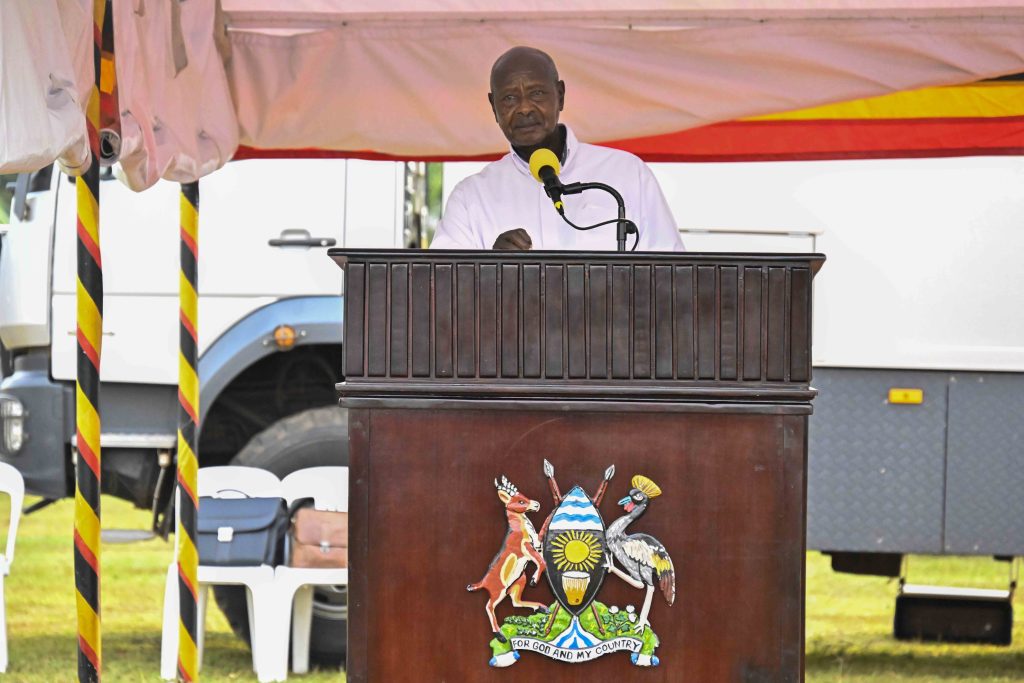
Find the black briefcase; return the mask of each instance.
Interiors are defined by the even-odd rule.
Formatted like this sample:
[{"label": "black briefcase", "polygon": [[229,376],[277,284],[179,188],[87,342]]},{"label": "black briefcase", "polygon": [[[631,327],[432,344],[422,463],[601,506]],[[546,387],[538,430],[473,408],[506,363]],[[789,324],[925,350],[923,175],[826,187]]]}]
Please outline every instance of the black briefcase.
[{"label": "black briefcase", "polygon": [[197,527],[197,547],[200,565],[225,566],[256,566],[264,564],[274,566],[281,563],[283,542],[288,526],[287,506],[282,498],[224,498],[200,497]]}]

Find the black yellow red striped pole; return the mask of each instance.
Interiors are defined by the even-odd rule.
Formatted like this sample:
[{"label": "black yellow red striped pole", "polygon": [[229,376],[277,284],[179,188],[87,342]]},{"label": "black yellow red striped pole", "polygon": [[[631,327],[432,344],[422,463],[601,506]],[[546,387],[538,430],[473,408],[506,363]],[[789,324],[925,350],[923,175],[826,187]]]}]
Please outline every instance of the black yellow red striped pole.
[{"label": "black yellow red striped pole", "polygon": [[119,103],[114,54],[114,44],[112,0],[105,0],[106,9],[101,38],[101,72],[100,81],[99,148],[100,158],[104,165],[115,162],[119,155],[121,130],[119,112]]},{"label": "black yellow red striped pole", "polygon": [[99,402],[103,291],[100,244],[99,195],[99,113],[100,109],[101,37],[106,5],[105,0],[94,0],[94,35],[93,56],[95,80],[87,107],[87,124],[91,161],[87,171],[76,180],[78,216],[77,229],[77,325],[76,437],[77,451],[74,547],[74,561],[78,638],[78,677],[80,682],[100,681],[102,660],[100,606],[100,496],[101,478],[100,421]]},{"label": "black yellow red striped pole", "polygon": [[179,489],[177,542],[178,553],[179,607],[179,630],[178,674],[182,681],[198,681],[197,622],[198,555],[195,543],[198,510],[196,441],[199,405],[198,376],[198,286],[198,219],[199,189],[198,182],[181,184],[180,217],[180,254],[179,295],[180,305],[179,402],[180,406],[177,457],[177,477]]}]

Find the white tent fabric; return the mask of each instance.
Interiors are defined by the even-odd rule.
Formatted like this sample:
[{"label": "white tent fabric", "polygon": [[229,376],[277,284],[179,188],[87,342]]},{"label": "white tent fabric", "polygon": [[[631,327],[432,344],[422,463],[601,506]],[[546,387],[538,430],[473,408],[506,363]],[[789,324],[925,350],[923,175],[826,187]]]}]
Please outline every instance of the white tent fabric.
[{"label": "white tent fabric", "polygon": [[121,129],[121,148],[118,175],[128,186],[137,191],[147,188],[161,178],[179,182],[190,182],[217,169],[230,159],[238,144],[238,129],[222,61],[214,45],[216,0],[192,0],[182,3],[147,0],[114,3],[115,49]]},{"label": "white tent fabric", "polygon": [[0,173],[13,173],[38,169],[61,157],[70,172],[80,172],[88,161],[88,145],[84,108],[92,83],[91,0],[16,0],[0,3]]},{"label": "white tent fabric", "polygon": [[[210,172],[231,156],[237,143],[266,150],[316,149],[415,158],[477,155],[501,151],[504,144],[486,102],[489,66],[503,50],[521,43],[551,52],[567,85],[566,119],[586,141],[603,141],[668,133],[713,122],[883,94],[911,88],[955,84],[1024,71],[1024,0],[638,0],[563,0],[558,3],[522,0],[511,7],[497,0],[222,0],[223,24],[211,12],[216,0],[180,2],[180,24],[167,9],[173,2],[114,0],[118,77],[125,116],[122,170],[128,184],[141,189],[160,176],[182,181]],[[38,90],[14,105],[4,98],[0,113],[12,121],[23,111],[36,116],[45,93]],[[70,23],[64,6],[90,0],[15,0],[16,6],[58,4],[62,23]],[[34,41],[18,64],[45,57],[44,41]],[[6,20],[0,29],[5,54],[18,27]],[[67,151],[66,139],[55,136],[40,149]],[[6,146],[0,153],[0,171],[11,168]],[[214,43],[225,38],[229,49],[220,60]],[[79,45],[65,30],[65,46]]]}]

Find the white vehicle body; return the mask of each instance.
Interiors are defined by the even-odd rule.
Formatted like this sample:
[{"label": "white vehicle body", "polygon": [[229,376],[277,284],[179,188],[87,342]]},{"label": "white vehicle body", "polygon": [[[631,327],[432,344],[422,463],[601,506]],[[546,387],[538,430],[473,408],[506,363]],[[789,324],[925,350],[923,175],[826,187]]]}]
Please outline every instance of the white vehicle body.
[{"label": "white vehicle body", "polygon": [[[829,260],[814,280],[814,365],[828,367],[1007,371],[1024,371],[1024,316],[1011,314],[1024,287],[1024,272],[1017,257],[1024,252],[1024,159],[1012,156],[936,159],[677,164],[652,164],[689,251],[772,252],[823,252]],[[481,163],[447,164],[445,179],[446,192]]]},{"label": "white vehicle body", "polygon": [[[829,259],[815,279],[814,338],[813,357],[815,366],[933,370],[1024,371],[1024,316],[1010,315],[1024,286],[1024,273],[1017,258],[1024,252],[1024,160],[1015,156],[908,160],[791,162],[743,164],[657,165],[657,171],[690,250],[755,251],[820,251]],[[758,231],[772,233],[763,237],[750,234]]]},{"label": "white vehicle body", "polygon": [[[832,552],[834,568],[858,572],[896,574],[901,556],[908,553],[1014,556],[1024,555],[1024,443],[1020,419],[1024,406],[1024,316],[1019,314],[1024,275],[1019,256],[1024,253],[1024,159],[1016,157],[801,162],[660,167],[658,172],[691,250],[762,251],[819,251],[828,259],[814,281],[813,342],[814,386],[819,391],[809,429],[807,547]],[[920,403],[901,403],[903,393],[893,389],[920,389]]]},{"label": "white vehicle body", "polygon": [[[267,343],[277,324],[302,324],[295,346],[325,344],[340,348],[342,273],[326,255],[324,246],[399,247],[403,243],[405,174],[403,163],[348,160],[289,159],[236,161],[202,181],[200,194],[199,341],[202,415],[249,368],[279,349]],[[71,494],[68,474],[74,431],[73,387],[76,374],[76,194],[74,182],[56,171],[36,173],[15,197],[11,223],[4,227],[0,257],[0,341],[13,358],[13,373],[0,384],[0,402],[28,414],[13,428],[26,435],[18,449],[6,447],[0,438],[0,454],[21,468],[30,491],[50,498]],[[133,192],[111,177],[101,183],[101,240],[105,297],[101,362],[104,466],[116,467],[119,456],[148,458],[145,470],[155,466],[154,447],[172,451],[176,432],[175,392],[178,379],[179,308],[179,186],[163,181],[141,194]],[[240,431],[218,459],[243,446],[252,428],[289,413],[283,397],[272,414],[245,413],[250,427]],[[133,493],[116,492],[149,507],[154,481],[140,481]],[[333,403],[331,378],[319,377],[324,388],[318,403]],[[288,370],[279,367],[276,390],[281,396]]]},{"label": "white vehicle body", "polygon": [[[887,554],[895,559],[906,553],[1024,555],[1024,436],[1019,415],[1024,414],[1024,316],[1019,313],[1024,280],[1020,259],[1024,249],[1024,159],[1015,157],[793,162],[652,164],[690,252],[823,252],[828,259],[814,281],[813,341],[814,385],[819,391],[810,423],[808,481],[808,547],[852,555]],[[920,389],[922,403],[906,405],[890,401],[890,389]],[[481,165],[459,164],[445,174],[446,189]]]},{"label": "white vehicle body", "polygon": [[[200,202],[199,347],[200,355],[228,328],[257,308],[285,297],[341,294],[341,272],[319,247],[269,247],[270,239],[295,236],[332,238],[338,246],[401,247],[403,226],[403,165],[399,163],[303,159],[299,160],[252,160],[233,163],[202,181]],[[105,283],[102,381],[170,385],[177,384],[179,255],[179,187],[163,181],[143,193],[135,193],[115,181],[101,184],[101,240]],[[52,345],[52,377],[59,380],[75,379],[76,206],[74,185],[55,172],[50,187],[29,197],[31,221],[11,221],[0,258],[0,337],[9,350]]]}]

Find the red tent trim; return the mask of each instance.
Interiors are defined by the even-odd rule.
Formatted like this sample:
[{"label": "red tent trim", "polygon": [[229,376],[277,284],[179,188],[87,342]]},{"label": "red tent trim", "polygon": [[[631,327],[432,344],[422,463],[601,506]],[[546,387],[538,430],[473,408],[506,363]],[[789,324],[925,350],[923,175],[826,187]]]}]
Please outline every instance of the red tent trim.
[{"label": "red tent trim", "polygon": [[[632,152],[648,162],[717,162],[982,156],[1024,155],[1024,115],[998,118],[971,118],[733,121],[664,135],[607,142],[602,144]],[[262,149],[240,147],[234,159],[263,158],[345,158],[400,161],[490,161],[500,157],[502,153],[468,156],[398,156],[369,151],[355,151],[311,149]]]}]

